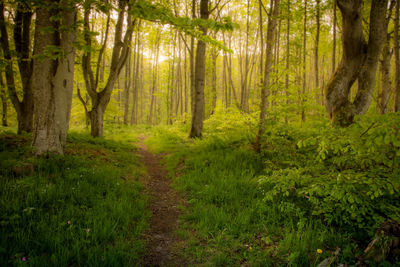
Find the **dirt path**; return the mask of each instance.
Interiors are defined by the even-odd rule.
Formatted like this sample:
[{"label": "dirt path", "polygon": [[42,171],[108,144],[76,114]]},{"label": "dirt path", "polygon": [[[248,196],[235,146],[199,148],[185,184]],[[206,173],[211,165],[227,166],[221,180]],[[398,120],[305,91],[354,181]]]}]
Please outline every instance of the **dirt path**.
[{"label": "dirt path", "polygon": [[145,234],[145,238],[147,242],[147,253],[144,258],[141,266],[185,266],[187,265],[183,259],[173,253],[174,246],[179,240],[175,233],[178,226],[179,206],[183,201],[176,191],[171,188],[171,180],[167,176],[167,172],[160,164],[160,157],[151,153],[144,143],[145,137],[141,135],[138,145],[139,150],[138,153],[142,158],[142,162],[146,168],[147,172],[142,181],[146,191],[150,195],[149,208],[152,213],[152,217],[150,221],[150,228]]}]

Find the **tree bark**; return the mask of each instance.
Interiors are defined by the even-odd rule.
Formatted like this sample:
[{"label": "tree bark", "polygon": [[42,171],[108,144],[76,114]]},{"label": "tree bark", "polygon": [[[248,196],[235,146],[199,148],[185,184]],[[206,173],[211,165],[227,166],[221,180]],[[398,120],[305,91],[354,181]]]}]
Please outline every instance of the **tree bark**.
[{"label": "tree bark", "polygon": [[0,5],[0,27],[1,37],[0,39],[4,57],[7,63],[5,67],[5,72],[6,80],[9,96],[17,114],[18,128],[18,134],[25,132],[32,132],[33,126],[33,97],[31,85],[32,69],[32,60],[30,57],[30,42],[31,19],[33,14],[29,9],[21,3],[17,4],[17,10],[15,15],[14,38],[15,48],[22,85],[23,93],[22,101],[18,98],[15,84],[15,80],[13,68],[13,62],[12,53],[10,49],[8,36],[4,14],[4,5],[3,1]]},{"label": "tree bark", "polygon": [[396,3],[395,8],[394,29],[394,44],[395,66],[395,73],[394,104],[394,112],[396,112],[400,111],[400,65],[399,44],[399,20],[400,0],[397,0]]},{"label": "tree bark", "polygon": [[[202,135],[205,103],[204,102],[204,91],[205,69],[205,64],[206,44],[203,40],[198,40],[197,45],[195,67],[195,88],[194,107],[194,111],[192,115],[192,120],[191,129],[189,137],[192,138],[200,138]],[[201,0],[200,5],[200,13],[201,19],[207,20],[209,17],[208,0]],[[207,28],[203,27],[201,29],[203,35],[207,35]]]},{"label": "tree bark", "polygon": [[[115,27],[114,40],[114,44],[112,52],[111,64],[108,78],[105,87],[98,92],[98,88],[99,66],[96,70],[96,75],[95,77],[91,67],[91,52],[87,51],[82,58],[82,67],[85,84],[87,90],[92,102],[92,108],[89,112],[91,119],[91,135],[94,137],[103,137],[103,121],[104,113],[110,100],[114,86],[127,59],[129,52],[129,48],[133,31],[133,26],[132,17],[130,13],[130,6],[126,0],[119,0],[118,5],[118,15]],[[91,37],[89,31],[89,18],[91,10],[91,1],[87,2],[84,12],[84,38],[87,45],[91,46]],[[125,37],[122,37],[124,25],[125,15],[127,13]],[[101,54],[103,49],[104,51],[107,38],[107,34],[108,30],[106,30],[106,37],[100,52]],[[99,65],[102,59],[99,55],[97,67]],[[128,4],[128,11],[126,7]]]},{"label": "tree bark", "polygon": [[333,30],[332,28],[333,33],[333,37],[332,54],[332,73],[334,73],[336,68],[336,33],[337,17],[336,13],[337,7],[337,0],[333,0]]},{"label": "tree bark", "polygon": [[302,122],[305,122],[306,118],[305,110],[306,96],[306,55],[307,33],[307,0],[304,0],[304,8],[303,29],[303,49],[302,56],[303,54],[302,63],[302,68],[303,73],[302,82],[301,106],[301,116]]},{"label": "tree bark", "polygon": [[[340,64],[332,77],[325,90],[326,108],[333,125],[348,126],[353,122],[355,115],[365,114],[370,104],[375,83],[377,65],[383,42],[387,33],[386,22],[387,1],[377,0],[372,1],[370,16],[369,43],[365,41],[361,10],[362,0],[338,0],[337,3],[342,14],[343,22],[342,39],[343,55]],[[358,78],[358,90],[354,102],[351,103],[349,97],[351,87]]]},{"label": "tree bark", "polygon": [[[286,105],[288,105],[290,104],[289,97],[289,78],[290,50],[290,0],[288,0],[287,3],[287,13],[288,11],[287,18],[286,45],[286,68],[285,87]],[[288,123],[288,118],[289,117],[285,116],[285,122]]]},{"label": "tree bark", "polygon": [[254,146],[255,152],[261,152],[261,139],[265,131],[265,126],[266,112],[270,82],[270,76],[272,61],[272,56],[275,39],[275,34],[279,12],[280,4],[280,0],[274,0],[271,4],[271,12],[268,18],[267,35],[266,46],[264,75],[263,84],[261,91],[260,114],[259,123],[259,127],[258,132]]},{"label": "tree bark", "polygon": [[319,103],[320,94],[319,85],[319,49],[320,29],[320,0],[316,0],[316,32],[315,41],[314,60],[315,80],[315,95],[316,103]]},{"label": "tree bark", "polygon": [[[47,5],[36,9],[35,41],[34,48],[33,73],[32,86],[34,99],[35,125],[32,145],[36,148],[35,153],[38,156],[50,153],[63,154],[68,129],[72,100],[74,69],[75,50],[73,44],[76,38],[76,31],[73,29],[76,21],[76,14],[74,7],[70,7],[68,1],[61,0],[59,9],[52,8],[51,1],[47,1]],[[63,52],[56,59],[46,56],[45,51],[50,46],[59,46]],[[50,19],[56,15],[61,17],[60,26]],[[44,30],[52,27],[56,31],[50,32]]]},{"label": "tree bark", "polygon": [[[390,97],[392,88],[390,71],[391,65],[390,63],[392,55],[391,45],[390,42],[391,36],[388,32],[385,36],[384,44],[382,50],[382,57],[380,62],[381,80],[381,90],[378,95],[377,107],[380,114],[386,114],[388,111],[388,104]],[[393,7],[396,5],[397,0],[391,0],[387,18],[386,19],[386,28],[387,28],[391,19]]]},{"label": "tree bark", "polygon": [[7,119],[7,113],[8,109],[6,93],[6,89],[5,84],[3,80],[3,75],[4,74],[0,73],[0,96],[2,104],[2,126],[6,127],[8,126]]}]

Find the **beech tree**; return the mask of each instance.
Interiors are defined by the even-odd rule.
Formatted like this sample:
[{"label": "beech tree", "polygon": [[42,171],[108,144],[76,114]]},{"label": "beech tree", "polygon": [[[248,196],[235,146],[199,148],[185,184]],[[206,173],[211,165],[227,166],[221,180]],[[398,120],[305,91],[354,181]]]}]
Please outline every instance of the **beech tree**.
[{"label": "beech tree", "polygon": [[[194,96],[192,99],[194,100],[193,107],[192,121],[190,133],[190,138],[202,137],[203,122],[204,116],[204,90],[205,68],[206,43],[202,40],[198,40],[197,45],[195,61],[194,90]],[[208,0],[201,0],[200,5],[200,18],[205,20],[209,18],[209,6]],[[207,28],[203,26],[201,29],[203,35],[207,35]]]},{"label": "beech tree", "polygon": [[68,129],[72,98],[74,71],[75,49],[73,45],[76,38],[75,21],[76,23],[76,8],[73,1],[67,0],[52,1],[50,0],[44,0],[38,4],[36,11],[36,17],[34,51],[32,79],[32,88],[34,99],[34,110],[35,118],[34,122],[33,143],[36,155],[44,155],[50,153],[63,154]]},{"label": "beech tree", "polygon": [[[96,74],[93,72],[91,64],[92,64],[92,54],[91,49],[88,49],[82,57],[82,67],[85,84],[88,93],[91,99],[91,110],[89,111],[91,127],[91,135],[95,137],[99,137],[103,136],[103,125],[104,113],[110,100],[114,86],[124,65],[129,53],[129,46],[131,42],[134,22],[132,20],[132,16],[129,12],[131,6],[128,0],[118,0],[118,14],[117,21],[115,26],[114,41],[112,52],[112,56],[108,79],[104,88],[99,88],[99,67],[105,48],[106,48],[109,23],[107,25],[106,35],[98,57]],[[89,0],[85,2],[84,17],[84,38],[87,46],[91,47],[92,39],[90,29],[90,24],[89,20],[92,8],[93,1]],[[125,18],[126,16],[126,28],[124,36],[122,38]]]},{"label": "beech tree", "polygon": [[261,152],[261,139],[265,131],[265,124],[267,103],[269,95],[270,77],[272,62],[272,57],[273,49],[275,38],[275,34],[278,18],[280,6],[280,0],[274,0],[271,4],[270,15],[269,13],[268,19],[266,47],[265,60],[264,76],[261,91],[260,114],[258,131],[254,147],[257,152]]},{"label": "beech tree", "polygon": [[[340,63],[327,86],[325,90],[326,108],[333,125],[347,126],[352,123],[355,115],[364,114],[369,108],[372,98],[372,94],[374,89],[377,66],[382,45],[386,38],[387,29],[386,18],[386,14],[388,6],[388,0],[372,0],[370,12],[369,31],[369,39],[366,43],[361,11],[363,0],[337,0],[337,5],[342,15],[342,43],[343,55]],[[356,96],[353,102],[350,101],[350,90],[356,80],[358,81],[358,87]]]},{"label": "beech tree", "polygon": [[[16,5],[14,19],[14,27],[13,36],[15,47],[15,54],[10,46],[10,38],[7,30],[6,21],[4,14],[5,10],[4,3],[2,0],[0,6],[0,30],[1,36],[0,40],[4,58],[6,62],[5,70],[5,74],[9,97],[17,113],[18,129],[18,133],[27,132],[32,132],[33,126],[33,108],[32,79],[32,63],[31,34],[31,24],[33,13],[32,9],[27,2],[17,2]],[[18,65],[19,74],[21,81],[23,94],[21,100],[18,96],[16,85],[16,81],[18,78],[13,68],[14,57],[13,54],[16,56]]]}]

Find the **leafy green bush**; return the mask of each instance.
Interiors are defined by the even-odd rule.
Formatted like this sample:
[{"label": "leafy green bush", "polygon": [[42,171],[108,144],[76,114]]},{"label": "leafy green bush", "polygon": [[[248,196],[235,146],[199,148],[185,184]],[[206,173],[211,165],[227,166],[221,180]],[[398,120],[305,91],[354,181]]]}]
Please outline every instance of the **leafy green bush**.
[{"label": "leafy green bush", "polygon": [[[313,129],[297,143],[297,149],[289,145],[294,151],[291,158],[292,164],[277,163],[277,168],[267,167],[266,175],[260,177],[260,183],[265,193],[266,202],[279,201],[294,203],[312,216],[317,216],[323,219],[326,223],[351,229],[355,227],[354,233],[367,232],[369,236],[372,236],[378,224],[387,219],[400,220],[399,186],[400,182],[400,155],[399,151],[400,141],[400,135],[398,128],[400,121],[400,114],[389,114],[384,116],[374,117],[365,117],[349,128],[345,129],[335,129],[323,128],[318,136]],[[281,141],[277,145],[281,147],[286,145]]]}]

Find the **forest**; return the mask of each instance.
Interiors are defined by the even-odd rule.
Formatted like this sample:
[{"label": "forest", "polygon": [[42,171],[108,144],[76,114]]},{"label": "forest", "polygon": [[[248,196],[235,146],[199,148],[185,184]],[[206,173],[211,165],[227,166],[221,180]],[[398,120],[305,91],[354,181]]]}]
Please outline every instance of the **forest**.
[{"label": "forest", "polygon": [[9,266],[373,266],[400,266],[400,65],[399,32],[400,0],[1,0],[0,8],[0,266]]}]

